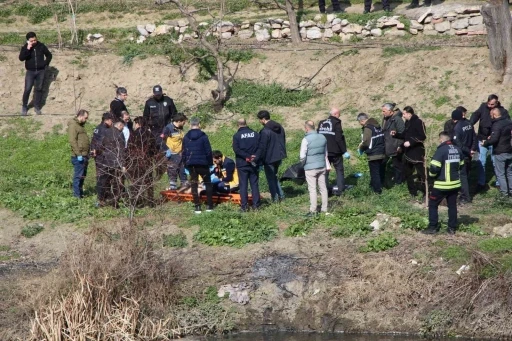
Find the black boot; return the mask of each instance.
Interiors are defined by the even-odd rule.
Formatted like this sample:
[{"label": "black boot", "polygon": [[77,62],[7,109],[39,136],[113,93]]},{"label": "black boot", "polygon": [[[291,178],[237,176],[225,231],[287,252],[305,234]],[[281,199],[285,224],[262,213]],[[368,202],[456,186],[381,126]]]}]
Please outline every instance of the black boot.
[{"label": "black boot", "polygon": [[426,229],[421,231],[421,233],[429,235],[431,235],[435,234],[439,232],[439,228],[438,227],[434,227],[430,226]]}]

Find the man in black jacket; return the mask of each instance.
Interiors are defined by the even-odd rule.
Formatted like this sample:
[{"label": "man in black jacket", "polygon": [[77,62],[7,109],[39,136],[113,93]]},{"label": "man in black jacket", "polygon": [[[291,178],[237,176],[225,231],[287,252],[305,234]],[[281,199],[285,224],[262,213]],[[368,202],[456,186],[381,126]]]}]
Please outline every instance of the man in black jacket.
[{"label": "man in black jacket", "polygon": [[143,115],[146,119],[150,128],[154,135],[158,145],[161,151],[164,151],[168,148],[165,148],[162,134],[164,129],[172,120],[177,113],[176,107],[172,99],[164,94],[161,85],[157,85],[153,87],[153,96],[146,101]]},{"label": "man in black jacket", "polygon": [[[318,125],[318,133],[323,134],[327,141],[328,159],[336,171],[336,177],[337,191],[333,190],[333,194],[339,196],[343,193],[345,186],[343,158],[344,157],[348,159],[350,156],[347,152],[345,137],[344,135],[340,118],[340,112],[338,108],[332,108],[327,119],[320,121]],[[326,171],[326,183],[329,188],[329,171]]]},{"label": "man in black jacket", "polygon": [[[427,193],[425,186],[426,180],[426,174],[424,166],[425,156],[425,149],[424,142],[426,139],[426,129],[423,122],[414,112],[413,107],[407,106],[402,111],[405,122],[406,120],[404,134],[397,134],[395,130],[390,132],[391,136],[404,140],[404,141],[397,151],[404,153],[404,173],[409,192],[413,198],[417,196],[418,191],[422,192],[424,197]],[[420,180],[419,186],[416,185],[413,174],[415,170]]]},{"label": "man in black jacket", "polygon": [[[491,110],[495,108],[499,109],[502,117],[510,119],[508,111],[502,107],[497,95],[490,94],[486,103],[482,103],[478,110],[471,115],[470,122],[474,127],[478,122],[479,124],[477,135],[478,140],[481,141],[488,139],[491,134],[492,120],[490,113]],[[489,148],[479,144],[478,184],[477,189],[479,191],[486,189],[486,180],[485,167],[488,155],[489,154],[493,154],[491,145],[488,144]],[[490,156],[493,163],[494,163],[494,157]]]},{"label": "man in black jacket", "polygon": [[233,135],[233,150],[235,154],[235,160],[238,171],[239,183],[239,191],[241,199],[241,211],[244,212],[248,210],[248,183],[250,183],[253,203],[253,209],[258,209],[260,204],[259,181],[259,175],[258,166],[254,161],[257,153],[259,140],[259,134],[248,127],[245,119],[239,119],[238,124],[239,130]]},{"label": "man in black jacket", "polygon": [[102,151],[103,141],[107,131],[113,126],[114,116],[109,112],[105,112],[102,117],[102,122],[93,130],[93,135],[90,146],[90,155],[95,158],[97,187],[98,198],[102,197],[102,201],[98,202],[98,206],[105,206],[105,200],[109,193],[102,193],[102,187],[100,187],[100,175],[104,173],[105,169],[104,164],[105,164],[104,157],[105,157]]},{"label": "man in black jacket", "polygon": [[462,110],[458,109],[452,112],[452,119],[454,126],[453,130],[451,134],[447,132],[450,136],[453,143],[462,150],[462,156],[464,163],[460,169],[461,193],[459,200],[461,204],[472,202],[469,191],[469,177],[471,165],[471,160],[477,149],[477,144],[478,146],[476,135],[473,127],[469,121],[465,118]]},{"label": "man in black jacket", "polygon": [[123,87],[118,87],[116,90],[116,97],[110,104],[110,111],[114,116],[115,121],[122,121],[123,112],[128,112],[125,102],[128,96],[127,91],[127,89]]},{"label": "man in black jacket", "polygon": [[284,193],[282,189],[277,175],[279,167],[283,159],[287,158],[286,147],[285,129],[278,123],[270,119],[270,113],[265,110],[258,112],[257,116],[260,122],[264,127],[260,132],[260,140],[257,154],[254,162],[263,164],[271,196],[271,200],[275,202],[284,199]]},{"label": "man in black jacket", "polygon": [[489,139],[484,140],[480,143],[482,147],[493,146],[493,154],[495,159],[494,166],[495,173],[497,178],[501,193],[505,196],[512,196],[512,144],[511,140],[512,136],[512,121],[503,115],[503,111],[498,108],[491,109],[491,115],[493,122]]},{"label": "man in black jacket", "polygon": [[385,152],[386,158],[383,162],[383,166],[384,170],[383,174],[382,185],[384,185],[386,166],[390,159],[392,160],[392,164],[394,171],[393,180],[396,185],[403,183],[404,179],[404,173],[403,154],[397,152],[398,148],[404,141],[401,139],[395,138],[391,135],[391,131],[395,131],[399,135],[403,134],[405,129],[405,125],[402,117],[402,113],[399,109],[395,109],[396,103],[385,103],[382,107],[383,120],[382,123],[382,132],[384,133],[385,145]]},{"label": "man in black jacket", "polygon": [[28,110],[28,101],[33,87],[35,87],[33,103],[36,114],[41,115],[41,104],[45,71],[46,68],[50,63],[52,59],[52,54],[43,43],[38,42],[35,32],[30,32],[26,34],[27,43],[21,48],[19,59],[20,61],[24,61],[26,70],[24,91],[22,101],[22,106],[21,115],[26,117]]}]

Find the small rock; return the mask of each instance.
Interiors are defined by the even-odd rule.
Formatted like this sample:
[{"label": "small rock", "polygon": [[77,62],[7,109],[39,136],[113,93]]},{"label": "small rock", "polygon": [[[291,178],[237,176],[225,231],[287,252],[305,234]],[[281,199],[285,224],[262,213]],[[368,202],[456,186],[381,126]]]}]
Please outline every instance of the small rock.
[{"label": "small rock", "polygon": [[426,24],[428,25],[424,25],[424,31],[427,31],[434,30],[434,26],[430,24]]},{"label": "small rock", "polygon": [[164,25],[159,25],[152,34],[152,36],[156,36],[163,35],[168,33],[171,27],[172,26]]},{"label": "small rock", "polygon": [[254,29],[255,31],[260,30],[261,30],[262,26],[262,23],[258,23],[260,22],[254,24]]},{"label": "small rock", "polygon": [[384,22],[384,26],[382,27],[393,27],[398,25],[399,23],[400,25],[400,21],[393,19],[391,20],[387,20],[389,21]]},{"label": "small rock", "polygon": [[469,32],[484,31],[485,27],[483,24],[481,25],[477,25],[469,26],[468,29],[468,34]]},{"label": "small rock", "polygon": [[380,229],[380,223],[377,219],[373,221],[370,225],[373,229],[375,231],[381,230]]},{"label": "small rock", "polygon": [[151,32],[155,31],[156,27],[156,25],[152,24],[147,24],[145,27],[145,28],[148,33],[153,33]]},{"label": "small rock", "polygon": [[299,27],[301,28],[303,27],[307,27],[305,28],[316,26],[316,23],[313,21],[309,20],[307,21],[303,21],[299,23]]},{"label": "small rock", "polygon": [[383,34],[381,29],[379,28],[375,28],[370,31],[371,35],[375,37],[379,37]]},{"label": "small rock", "polygon": [[345,26],[349,25],[349,21],[347,19],[343,19],[344,20],[341,20],[340,24],[342,25],[340,26]]},{"label": "small rock", "polygon": [[316,14],[318,15],[315,15],[313,20],[316,22],[318,22],[322,20],[322,15],[320,14]]},{"label": "small rock", "polygon": [[396,26],[398,30],[404,30],[405,28],[405,24],[401,23],[400,23]]},{"label": "small rock", "polygon": [[457,13],[464,14],[476,13],[480,13],[480,8],[482,7],[474,5],[476,6],[472,6],[468,7],[462,9],[462,12],[460,12],[460,9],[456,10]]},{"label": "small rock", "polygon": [[417,21],[420,23],[424,23],[427,18],[427,17],[431,16],[431,11],[429,10],[423,14],[419,17]]},{"label": "small rock", "polygon": [[452,29],[449,30],[443,33],[446,35],[452,36],[456,35],[457,30],[456,32],[456,30],[452,28]]},{"label": "small rock", "polygon": [[413,259],[414,260],[409,261],[412,263],[410,264],[417,265],[418,265],[418,261],[417,261]]},{"label": "small rock", "polygon": [[458,35],[466,35],[468,34],[468,30],[467,29],[463,29],[461,30],[457,30],[455,34]]},{"label": "small rock", "polygon": [[232,36],[232,32],[222,32],[221,34],[221,38],[224,39],[230,39]]},{"label": "small rock", "polygon": [[353,34],[354,32],[353,27],[352,25],[348,25],[342,28],[342,32],[346,34]]},{"label": "small rock", "polygon": [[180,33],[184,33],[188,28],[188,26],[182,26],[184,27],[180,27],[179,30]]},{"label": "small rock", "polygon": [[468,18],[464,18],[452,22],[451,24],[451,28],[457,30],[464,29],[468,27],[469,26],[469,22]]},{"label": "small rock", "polygon": [[432,18],[432,19],[431,23],[435,25],[436,24],[437,24],[441,23],[445,21],[444,18],[440,17],[442,18]]},{"label": "small rock", "polygon": [[181,27],[188,26],[188,21],[184,19],[180,19],[179,21],[178,19],[178,26]]},{"label": "small rock", "polygon": [[426,28],[423,32],[424,36],[425,35],[431,36],[438,35],[438,32],[435,30],[426,30]]},{"label": "small rock", "polygon": [[341,24],[342,20],[338,18],[335,18],[331,23],[332,25],[336,25]]},{"label": "small rock", "polygon": [[321,39],[322,37],[322,33],[320,29],[315,27],[311,28],[306,31],[306,38],[309,39],[313,40],[316,39]]},{"label": "small rock", "polygon": [[341,32],[342,28],[343,27],[339,24],[335,24],[337,25],[333,25],[331,29],[333,32],[337,33]]},{"label": "small rock", "polygon": [[342,40],[342,42],[348,42],[352,39],[353,35],[354,34],[346,34],[342,32],[341,34],[340,32],[340,36]]},{"label": "small rock", "polygon": [[146,30],[144,25],[137,25],[137,29],[141,36],[145,36],[143,37],[149,36],[149,32]]},{"label": "small rock", "polygon": [[457,13],[453,11],[450,11],[446,13],[442,16],[446,18],[451,17],[457,17]]},{"label": "small rock", "polygon": [[281,35],[284,39],[285,38],[291,37],[291,29],[288,27],[281,29]]},{"label": "small rock", "polygon": [[271,25],[271,28],[274,29],[280,29],[282,28],[281,24],[275,23]]},{"label": "small rock", "polygon": [[360,25],[356,24],[351,24],[352,29],[355,34],[361,34],[361,33],[363,29],[364,28]]},{"label": "small rock", "polygon": [[324,31],[324,35],[323,33],[324,38],[329,38],[333,37],[333,30],[331,29],[325,29]]},{"label": "small rock", "polygon": [[432,20],[433,20],[431,16],[428,16],[423,22],[424,24],[428,24],[432,22]]},{"label": "small rock", "polygon": [[302,39],[305,39],[306,37],[306,33],[307,29],[304,27],[302,27],[299,32],[301,36]]},{"label": "small rock", "polygon": [[327,17],[327,23],[331,23],[336,17],[336,14],[328,14]]},{"label": "small rock", "polygon": [[403,30],[394,29],[390,29],[390,30],[385,31],[384,35],[389,36],[405,36],[406,34],[407,33]]},{"label": "small rock", "polygon": [[448,31],[451,27],[450,23],[446,21],[447,22],[442,22],[434,25],[435,30],[440,33],[442,33]]},{"label": "small rock", "polygon": [[[197,25],[200,27],[207,27],[211,25],[207,22],[202,22]],[[175,23],[177,24],[172,26],[178,26],[179,28],[179,24]]]},{"label": "small rock", "polygon": [[290,22],[286,20],[287,21],[283,21],[282,25],[284,26],[282,27],[290,27]]},{"label": "small rock", "polygon": [[281,32],[281,30],[280,29],[276,29],[272,31],[271,36],[272,39],[280,39],[282,37]]},{"label": "small rock", "polygon": [[470,270],[470,266],[468,265],[462,265],[456,272],[459,276],[463,274],[464,273],[465,273]]},{"label": "small rock", "polygon": [[501,226],[494,227],[492,233],[495,235],[502,237],[508,237],[512,236],[512,223],[511,223]]},{"label": "small rock", "polygon": [[238,33],[238,37],[241,39],[248,39],[252,37],[253,35],[253,30],[240,30]]},{"label": "small rock", "polygon": [[409,31],[409,33],[413,35],[417,35],[418,34],[418,30],[413,28],[410,28]]},{"label": "small rock", "polygon": [[366,37],[371,36],[370,30],[363,29],[362,33],[361,33],[363,37]]},{"label": "small rock", "polygon": [[245,30],[250,28],[250,24],[242,24],[241,27],[242,30]]},{"label": "small rock", "polygon": [[137,38],[136,42],[139,44],[143,43],[146,39],[146,37],[142,35],[141,35]]},{"label": "small rock", "polygon": [[256,30],[255,33],[256,39],[258,42],[269,41],[271,37],[267,29]]},{"label": "small rock", "polygon": [[481,16],[474,16],[476,17],[471,17],[468,22],[469,22],[469,25],[479,25],[483,24],[483,17]]},{"label": "small rock", "polygon": [[443,14],[440,12],[436,12],[438,13],[433,13],[432,18],[434,20],[440,19],[443,18]]},{"label": "small rock", "polygon": [[415,20],[411,20],[411,22],[409,23],[411,23],[410,27],[413,29],[419,30],[423,30],[423,25],[419,23],[419,22]]}]

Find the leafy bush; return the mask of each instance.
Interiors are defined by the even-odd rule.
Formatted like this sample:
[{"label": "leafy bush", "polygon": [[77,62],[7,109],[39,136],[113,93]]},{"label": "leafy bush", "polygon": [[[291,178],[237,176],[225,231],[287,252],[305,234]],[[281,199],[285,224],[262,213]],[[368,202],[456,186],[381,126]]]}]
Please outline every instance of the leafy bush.
[{"label": "leafy bush", "polygon": [[183,248],[188,246],[188,242],[186,237],[183,232],[180,231],[179,233],[175,234],[164,235],[162,236],[163,240],[163,245],[166,247],[176,247]]},{"label": "leafy bush", "polygon": [[292,91],[285,89],[282,85],[275,83],[265,85],[259,84],[246,80],[235,81],[232,88],[231,99],[226,106],[229,110],[238,114],[246,115],[253,114],[262,109],[268,109],[273,106],[297,107],[311,99],[314,95],[314,92],[308,89],[300,91]]},{"label": "leafy bush", "polygon": [[202,243],[213,246],[227,245],[237,247],[241,247],[247,244],[268,241],[276,237],[278,230],[274,221],[257,213],[253,214],[243,214],[230,211],[226,212],[218,210],[213,212],[192,216],[188,222],[193,225],[199,225],[200,229],[194,236],[194,239]]},{"label": "leafy bush", "polygon": [[388,232],[379,235],[372,239],[370,239],[364,247],[360,248],[360,252],[378,252],[387,250],[394,247],[399,244],[398,240],[390,233]]},{"label": "leafy bush", "polygon": [[32,225],[28,225],[22,228],[21,233],[24,237],[29,238],[33,237],[38,234],[44,230],[44,228],[42,224],[30,224]]},{"label": "leafy bush", "polygon": [[400,223],[401,228],[408,229],[416,230],[417,231],[422,230],[427,228],[429,223],[428,218],[427,216],[417,213],[406,212],[402,212],[402,214],[400,214],[401,224]]},{"label": "leafy bush", "polygon": [[372,231],[372,227],[370,225],[374,216],[374,212],[351,208],[350,208],[340,211],[342,212],[337,212],[330,216],[326,217],[325,222],[326,226],[336,226],[332,234],[335,238],[336,237],[364,236]]},{"label": "leafy bush", "polygon": [[488,234],[484,231],[483,231],[481,227],[474,224],[460,224],[458,228],[458,229],[460,232],[464,232],[478,236],[482,236]]}]

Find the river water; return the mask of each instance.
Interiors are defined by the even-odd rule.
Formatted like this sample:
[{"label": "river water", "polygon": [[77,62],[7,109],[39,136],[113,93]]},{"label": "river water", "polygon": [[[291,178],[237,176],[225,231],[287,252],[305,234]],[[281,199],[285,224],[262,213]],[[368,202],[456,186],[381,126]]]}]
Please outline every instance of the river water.
[{"label": "river water", "polygon": [[[233,341],[425,341],[426,339],[416,336],[392,335],[358,334],[336,334],[324,333],[320,334],[316,333],[295,333],[284,332],[280,333],[245,333],[235,334],[220,338],[214,338],[209,340],[214,340],[222,341],[226,340]],[[468,341],[469,339],[456,338],[457,341]],[[471,341],[478,341],[475,339],[471,339]],[[438,341],[443,339],[435,339]],[[448,340],[454,340],[453,338]]]}]

